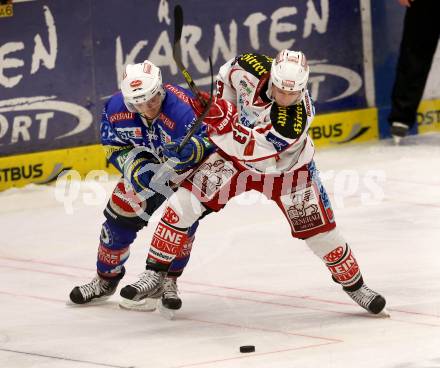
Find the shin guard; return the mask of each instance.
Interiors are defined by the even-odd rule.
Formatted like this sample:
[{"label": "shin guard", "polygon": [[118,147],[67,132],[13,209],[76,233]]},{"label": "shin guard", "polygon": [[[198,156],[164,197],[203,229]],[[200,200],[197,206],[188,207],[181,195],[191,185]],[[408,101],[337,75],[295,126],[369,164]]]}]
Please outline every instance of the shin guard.
[{"label": "shin guard", "polygon": [[98,249],[97,266],[97,270],[99,275],[106,278],[118,276],[121,272],[124,264],[130,255],[129,247],[136,237],[137,231],[133,229],[120,226],[113,222],[107,220],[102,226],[100,240],[100,244]]},{"label": "shin guard", "polygon": [[355,258],[351,249],[336,227],[335,229],[330,231],[316,235],[305,240],[310,249],[320,258],[324,261],[327,267],[330,271],[334,280],[340,284],[345,288],[349,288],[357,284],[362,278],[359,266]]}]

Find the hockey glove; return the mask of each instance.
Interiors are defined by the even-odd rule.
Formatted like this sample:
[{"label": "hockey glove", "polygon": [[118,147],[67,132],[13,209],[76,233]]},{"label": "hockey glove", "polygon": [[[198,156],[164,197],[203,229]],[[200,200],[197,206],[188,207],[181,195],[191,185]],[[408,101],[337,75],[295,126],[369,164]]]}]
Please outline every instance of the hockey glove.
[{"label": "hockey glove", "polygon": [[178,152],[177,151],[180,144],[183,138],[180,138],[164,146],[163,155],[171,162],[173,166],[175,171],[180,172],[184,171],[198,164],[205,156],[205,152],[211,148],[211,143],[206,139],[202,137],[197,135],[193,135],[183,148]]},{"label": "hockey glove", "polygon": [[[224,99],[216,97],[214,97],[208,113],[204,120],[204,121],[208,126],[208,133],[221,135],[230,132],[232,129],[232,125],[237,119],[237,109],[234,104]],[[204,108],[199,99],[192,99],[191,104],[197,116],[200,116],[203,112]],[[209,94],[205,92],[201,92],[199,95],[203,100],[208,101],[209,99]]]},{"label": "hockey glove", "polygon": [[156,161],[149,160],[144,158],[139,158],[133,162],[127,172],[128,172],[129,180],[135,192],[139,193],[145,190],[150,190],[150,184],[151,180],[155,173],[158,169],[159,165]]}]

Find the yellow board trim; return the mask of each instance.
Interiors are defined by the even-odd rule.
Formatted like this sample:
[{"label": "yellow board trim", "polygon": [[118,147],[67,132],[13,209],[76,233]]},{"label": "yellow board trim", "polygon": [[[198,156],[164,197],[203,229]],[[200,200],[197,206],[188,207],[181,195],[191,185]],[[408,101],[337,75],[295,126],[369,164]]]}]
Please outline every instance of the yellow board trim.
[{"label": "yellow board trim", "polygon": [[315,117],[309,130],[309,134],[317,147],[338,146],[348,144],[364,142],[372,140],[376,140],[379,138],[378,123],[378,115],[376,107],[375,108],[363,109],[319,115]]},{"label": "yellow board trim", "polygon": [[[11,156],[0,158],[0,191],[13,187],[21,187],[31,183],[44,184],[54,181],[63,170],[74,169],[83,177],[91,170],[103,170],[117,175],[118,171],[112,166],[107,164],[103,147],[98,144],[94,145]],[[366,109],[326,114],[316,116],[309,131],[310,136],[314,139],[314,143],[318,147],[335,146],[363,142],[378,138],[377,108]]]},{"label": "yellow board trim", "polygon": [[440,100],[425,100],[420,103],[417,114],[418,132],[422,134],[430,132],[436,132],[440,131]]},{"label": "yellow board trim", "polygon": [[112,166],[107,164],[103,147],[100,145],[87,146],[25,154],[0,158],[0,191],[13,187],[20,187],[32,183],[43,184],[54,181],[63,170],[70,169],[75,169],[83,178],[90,170],[97,170],[101,169],[116,174],[117,170]]}]

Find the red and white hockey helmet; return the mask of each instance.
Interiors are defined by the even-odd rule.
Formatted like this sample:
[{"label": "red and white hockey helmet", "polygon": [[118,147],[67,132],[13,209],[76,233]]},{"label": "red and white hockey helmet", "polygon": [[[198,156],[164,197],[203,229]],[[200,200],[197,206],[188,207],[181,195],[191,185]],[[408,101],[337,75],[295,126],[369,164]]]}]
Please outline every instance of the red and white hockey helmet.
[{"label": "red and white hockey helmet", "polygon": [[162,78],[160,69],[150,61],[146,60],[142,63],[134,64],[128,64],[126,67],[122,82],[121,83],[121,90],[124,98],[124,102],[130,112],[135,112],[137,111],[134,105],[148,101],[159,93],[162,100],[165,96],[165,92],[162,85]]},{"label": "red and white hockey helmet", "polygon": [[307,88],[307,84],[309,75],[309,69],[306,57],[302,52],[284,49],[278,53],[277,57],[273,60],[270,75],[269,83],[274,85],[280,89],[291,92],[301,91],[303,97]]}]

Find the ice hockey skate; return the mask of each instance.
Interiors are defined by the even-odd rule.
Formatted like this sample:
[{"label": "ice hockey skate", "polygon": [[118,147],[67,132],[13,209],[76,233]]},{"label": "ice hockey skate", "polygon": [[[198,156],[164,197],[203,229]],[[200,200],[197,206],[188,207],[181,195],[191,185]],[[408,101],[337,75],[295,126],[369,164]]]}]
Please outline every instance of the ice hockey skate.
[{"label": "ice hockey skate", "polygon": [[164,318],[169,319],[174,319],[176,311],[180,309],[182,305],[182,301],[178,294],[178,289],[177,284],[175,279],[167,277],[164,282],[163,290],[163,294],[161,299],[161,303],[158,304],[158,308],[160,313]]},{"label": "ice hockey skate", "polygon": [[120,290],[121,299],[119,306],[124,309],[134,310],[138,311],[151,312],[155,310],[159,299],[160,299],[163,293],[163,286],[166,273],[162,272],[158,272],[151,270],[145,270],[140,276],[139,280],[132,284],[126,286]]},{"label": "ice hockey skate", "polygon": [[165,308],[175,310],[179,310],[182,305],[182,301],[178,294],[178,289],[177,284],[175,279],[166,277],[163,286],[162,304]]},{"label": "ice hockey skate", "polygon": [[408,135],[409,129],[408,125],[400,122],[393,122],[390,129],[393,140],[393,141],[396,145],[400,144],[401,140]]},{"label": "ice hockey skate", "polygon": [[374,291],[369,288],[363,283],[362,286],[356,290],[352,291],[344,290],[350,297],[354,301],[360,306],[372,314],[384,317],[389,317],[389,313],[385,309],[386,302],[385,298],[378,293]]},{"label": "ice hockey skate", "polygon": [[71,303],[76,304],[86,304],[92,302],[94,304],[105,301],[112,295],[114,294],[120,281],[125,273],[124,268],[119,277],[111,279],[110,278],[106,279],[96,275],[94,279],[90,282],[81,286],[77,286],[73,288],[70,294],[70,299]]}]

